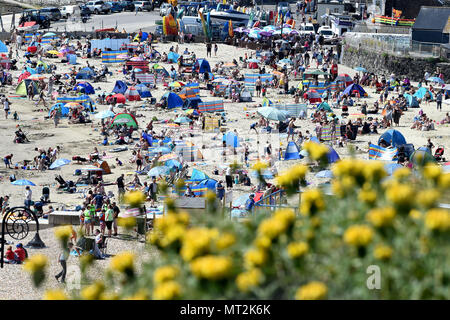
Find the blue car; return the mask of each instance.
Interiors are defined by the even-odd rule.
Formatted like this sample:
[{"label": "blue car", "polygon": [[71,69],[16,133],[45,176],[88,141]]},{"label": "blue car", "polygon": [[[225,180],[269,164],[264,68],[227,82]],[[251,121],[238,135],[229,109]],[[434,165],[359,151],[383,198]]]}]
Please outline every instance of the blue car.
[{"label": "blue car", "polygon": [[111,12],[114,13],[122,12],[123,8],[120,4],[119,2],[107,2],[111,7]]}]

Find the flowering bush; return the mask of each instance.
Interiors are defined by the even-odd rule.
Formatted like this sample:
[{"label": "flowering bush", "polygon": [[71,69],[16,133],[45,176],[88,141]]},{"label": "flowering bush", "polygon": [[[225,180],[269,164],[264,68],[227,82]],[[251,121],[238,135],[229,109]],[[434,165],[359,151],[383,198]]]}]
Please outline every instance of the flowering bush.
[{"label": "flowering bush", "polygon": [[[450,269],[446,266],[450,260],[450,215],[449,211],[438,207],[441,198],[449,193],[449,174],[444,174],[436,164],[413,173],[405,167],[388,178],[382,163],[351,159],[338,162],[332,168],[334,178],[331,184],[334,195],[327,195],[321,188],[305,189],[296,208],[284,208],[274,212],[260,213],[242,222],[219,218],[219,214],[190,215],[176,208],[172,198],[167,201],[169,212],[155,223],[155,228],[147,234],[148,246],[159,250],[158,258],[145,262],[140,270],[135,269],[135,256],[131,253],[122,253],[111,259],[111,267],[104,280],[81,289],[80,298],[88,299],[328,299],[450,299]],[[294,194],[305,180],[307,169],[304,165],[297,165],[277,178],[278,183],[290,190],[288,194]],[[368,267],[374,265],[380,268],[381,289],[376,290],[367,288]],[[64,292],[55,291],[46,293],[46,298],[65,298]],[[321,159],[324,151],[311,147],[311,156]],[[259,163],[256,170],[262,170],[266,167]]]}]

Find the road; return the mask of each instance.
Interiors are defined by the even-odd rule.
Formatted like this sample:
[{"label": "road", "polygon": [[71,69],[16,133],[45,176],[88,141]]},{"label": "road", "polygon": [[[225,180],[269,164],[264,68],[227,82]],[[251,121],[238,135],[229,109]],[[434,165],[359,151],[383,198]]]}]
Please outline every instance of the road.
[{"label": "road", "polygon": [[[56,22],[52,22],[50,29],[52,31],[92,31],[97,29],[110,28],[118,28],[120,32],[124,29],[129,33],[135,32],[141,29],[144,31],[152,31],[156,28],[155,21],[163,19],[159,15],[159,8],[151,12],[138,12],[138,15],[134,12],[125,12],[106,15],[91,15],[91,19],[87,23],[83,23],[80,21],[73,21],[70,17],[67,21],[63,20]],[[2,18],[4,27],[6,31],[9,31],[11,25],[12,15],[4,15]],[[19,16],[16,15],[16,27],[18,24]]]}]

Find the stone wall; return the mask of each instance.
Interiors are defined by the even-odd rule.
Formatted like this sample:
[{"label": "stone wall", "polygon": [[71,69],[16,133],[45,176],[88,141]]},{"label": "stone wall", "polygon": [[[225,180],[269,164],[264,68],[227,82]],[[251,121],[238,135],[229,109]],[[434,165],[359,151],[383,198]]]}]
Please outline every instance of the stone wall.
[{"label": "stone wall", "polygon": [[413,81],[421,81],[426,70],[433,74],[438,66],[444,75],[444,79],[450,79],[450,63],[444,63],[440,58],[419,58],[404,56],[396,56],[384,53],[373,52],[344,45],[342,49],[341,58],[341,63],[347,66],[354,68],[359,66],[363,67],[369,72],[380,75],[381,74],[388,76],[392,73],[399,77],[407,77]]}]

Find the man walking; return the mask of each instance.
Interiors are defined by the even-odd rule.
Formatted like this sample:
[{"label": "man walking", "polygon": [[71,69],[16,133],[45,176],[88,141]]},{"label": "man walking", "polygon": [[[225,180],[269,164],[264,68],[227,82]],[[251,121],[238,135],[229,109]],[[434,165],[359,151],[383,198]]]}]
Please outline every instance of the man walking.
[{"label": "man walking", "polygon": [[31,209],[30,208],[32,201],[32,191],[30,187],[31,186],[26,186],[25,191],[25,199],[24,204],[27,209]]},{"label": "man walking", "polygon": [[125,192],[124,174],[120,174],[122,175],[116,180],[116,182],[118,189],[118,194],[120,200]]},{"label": "man walking", "polygon": [[68,250],[64,250],[59,256],[58,262],[60,263],[62,268],[61,272],[54,276],[59,283],[59,278],[61,278],[61,283],[65,283],[65,279],[67,271],[67,261],[69,257],[70,252],[73,246],[73,244],[72,243],[68,243]]},{"label": "man walking", "polygon": [[438,110],[442,110],[442,99],[443,99],[442,95],[442,91],[439,91],[436,97],[437,109]]}]

